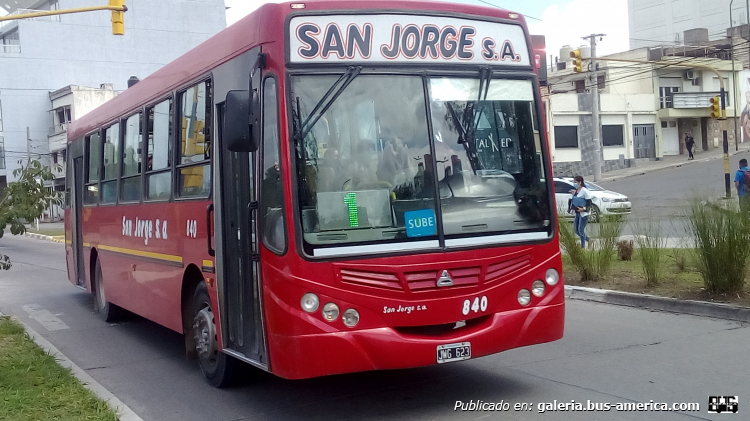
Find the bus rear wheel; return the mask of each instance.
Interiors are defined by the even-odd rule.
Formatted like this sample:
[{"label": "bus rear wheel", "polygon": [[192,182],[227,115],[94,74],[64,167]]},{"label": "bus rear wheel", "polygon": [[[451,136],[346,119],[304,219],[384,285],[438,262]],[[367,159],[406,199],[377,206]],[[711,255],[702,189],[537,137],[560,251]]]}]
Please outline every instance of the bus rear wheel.
[{"label": "bus rear wheel", "polygon": [[108,302],[106,298],[101,266],[99,259],[97,259],[95,264],[94,293],[94,304],[95,310],[103,321],[108,322],[116,321],[122,315],[122,310],[117,306]]},{"label": "bus rear wheel", "polygon": [[201,371],[209,384],[218,388],[229,386],[233,383],[238,361],[232,357],[219,350],[218,336],[216,330],[216,316],[212,308],[211,303],[205,283],[201,281],[196,288],[193,297],[192,305],[194,342]]}]

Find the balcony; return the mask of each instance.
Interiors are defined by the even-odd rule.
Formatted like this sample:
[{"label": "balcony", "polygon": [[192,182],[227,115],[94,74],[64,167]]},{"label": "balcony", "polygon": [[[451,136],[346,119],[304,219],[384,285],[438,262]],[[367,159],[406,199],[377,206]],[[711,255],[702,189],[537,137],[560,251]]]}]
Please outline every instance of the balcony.
[{"label": "balcony", "polygon": [[[720,95],[720,92],[680,92],[672,94],[672,108],[681,109],[708,108],[710,107],[710,98],[715,97]],[[725,92],[725,100],[727,109],[731,106],[726,98],[729,96]]]},{"label": "balcony", "polygon": [[66,133],[67,129],[67,124],[65,123],[60,123],[62,124],[57,124],[49,128],[49,132],[48,136],[53,136],[62,133]]}]

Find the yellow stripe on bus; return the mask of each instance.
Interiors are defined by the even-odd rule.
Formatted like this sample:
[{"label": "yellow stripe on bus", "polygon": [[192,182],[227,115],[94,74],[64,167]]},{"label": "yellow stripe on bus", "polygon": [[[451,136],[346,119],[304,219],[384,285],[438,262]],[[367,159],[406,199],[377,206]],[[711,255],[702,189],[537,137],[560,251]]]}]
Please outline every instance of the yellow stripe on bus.
[{"label": "yellow stripe on bus", "polygon": [[143,251],[118,247],[103,245],[99,245],[98,248],[104,250],[136,256],[155,259],[168,261],[182,264],[183,262],[182,257],[180,256],[171,255],[158,253]]},{"label": "yellow stripe on bus", "polygon": [[83,242],[83,246],[86,247],[90,247],[91,245],[91,244],[87,242]]},{"label": "yellow stripe on bus", "polygon": [[203,260],[202,265],[208,267],[212,267],[214,266],[213,261],[209,260]]}]

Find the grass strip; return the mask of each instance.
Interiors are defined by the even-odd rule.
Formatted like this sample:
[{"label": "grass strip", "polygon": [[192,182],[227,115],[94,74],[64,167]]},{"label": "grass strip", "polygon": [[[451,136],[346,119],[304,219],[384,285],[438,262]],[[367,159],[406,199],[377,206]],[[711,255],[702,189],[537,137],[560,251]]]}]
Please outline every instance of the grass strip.
[{"label": "grass strip", "polygon": [[40,421],[44,420],[75,421],[85,420],[100,421],[116,421],[119,417],[108,405],[80,383],[67,369],[60,366],[53,357],[40,348],[25,332],[23,326],[7,317],[0,317],[0,420],[9,421]]},{"label": "grass strip", "polygon": [[642,267],[642,256],[638,253],[633,254],[631,261],[614,260],[610,272],[596,280],[582,280],[580,275],[574,266],[569,255],[563,253],[563,274],[566,285],[581,286],[654,295],[679,299],[726,303],[750,307],[750,283],[745,283],[743,291],[735,293],[713,293],[707,290],[699,269],[699,261],[693,249],[677,249],[663,248],[658,250],[662,273],[660,282],[655,285],[648,285]]}]

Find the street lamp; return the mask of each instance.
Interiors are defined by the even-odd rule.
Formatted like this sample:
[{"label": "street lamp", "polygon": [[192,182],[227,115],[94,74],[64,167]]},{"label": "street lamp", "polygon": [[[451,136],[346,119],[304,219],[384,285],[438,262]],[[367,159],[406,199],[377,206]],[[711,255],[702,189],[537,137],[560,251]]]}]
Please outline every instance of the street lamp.
[{"label": "street lamp", "polygon": [[[731,49],[732,72],[733,80],[733,94],[735,106],[734,109],[734,120],[735,132],[734,136],[735,140],[735,148],[738,152],[738,138],[741,134],[739,130],[737,115],[738,108],[740,107],[737,94],[738,90],[737,81],[737,76],[735,71],[734,48],[734,34],[732,30],[732,36],[730,37]],[[750,0],[746,0],[746,11],[748,15],[748,29],[750,32],[750,8],[747,7]],[[732,10],[733,0],[730,0],[730,31],[733,27]],[[741,99],[741,90],[739,96]]]}]

